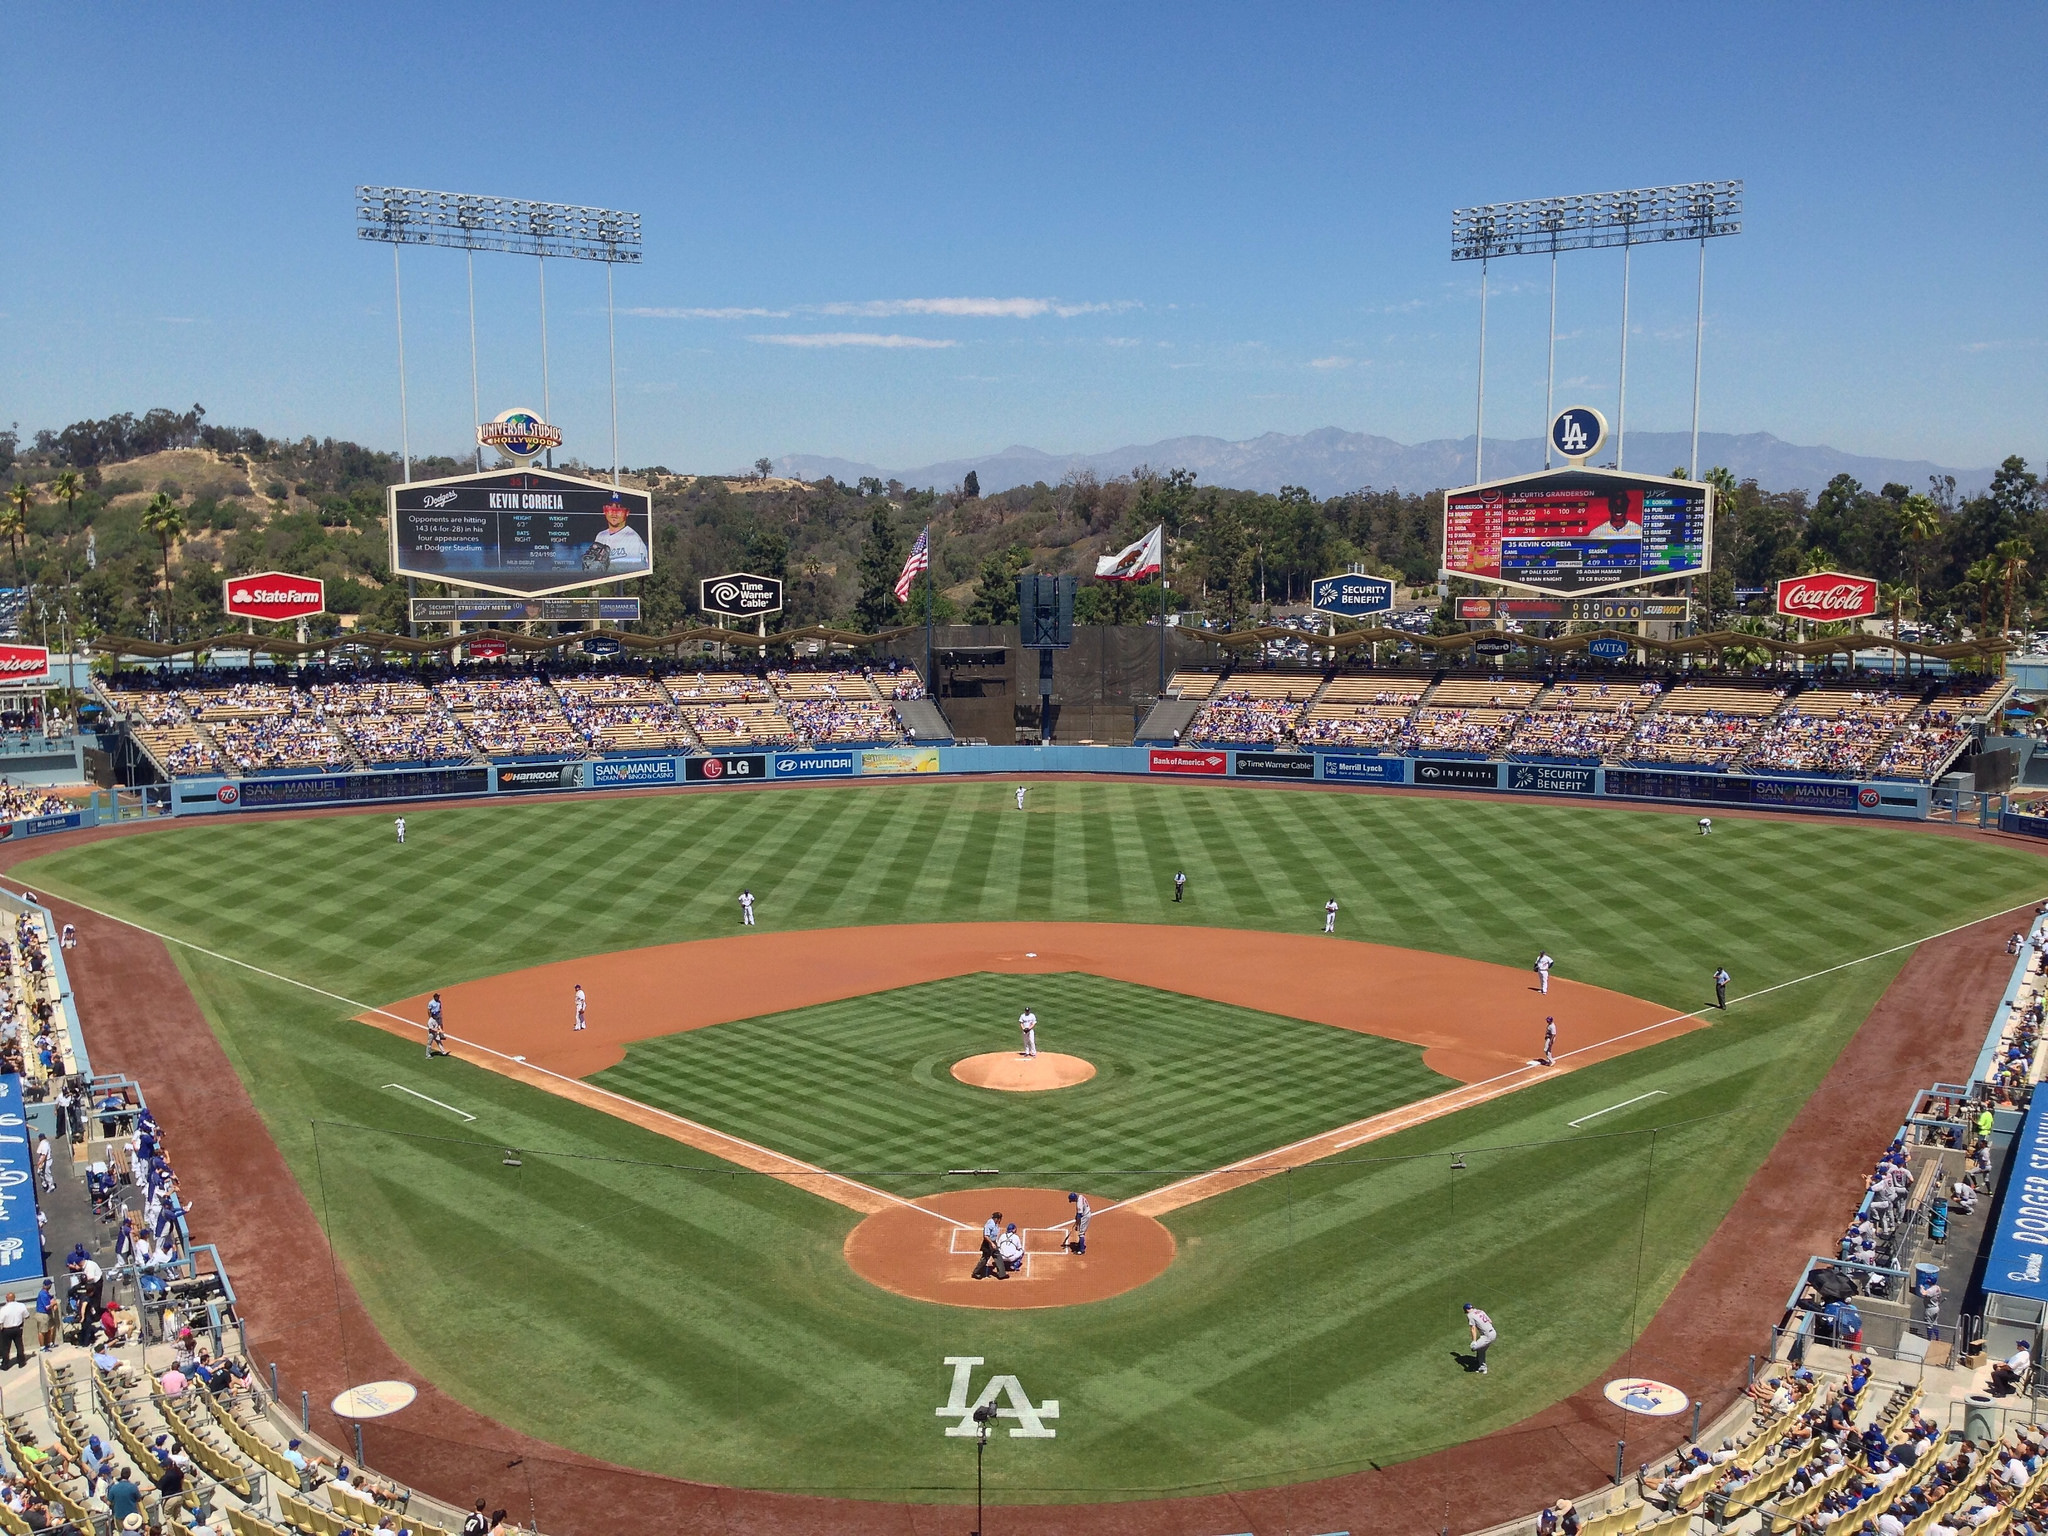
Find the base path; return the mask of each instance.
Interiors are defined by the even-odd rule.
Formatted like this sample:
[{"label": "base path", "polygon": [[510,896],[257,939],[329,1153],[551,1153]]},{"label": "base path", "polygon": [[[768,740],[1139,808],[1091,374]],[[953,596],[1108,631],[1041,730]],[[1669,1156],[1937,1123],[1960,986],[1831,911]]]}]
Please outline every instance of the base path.
[{"label": "base path", "polygon": [[[1558,1049],[1580,1066],[1661,1041],[1701,1025],[1668,1007],[1553,976],[1548,997],[1538,993],[1527,969],[1316,935],[1156,925],[1060,922],[1006,922],[750,932],[555,963],[441,988],[449,1034],[569,1077],[583,1078],[621,1062],[628,1044],[719,1023],[799,1009],[977,972],[1028,975],[1079,972],[1417,1044],[1430,1069],[1465,1084],[1523,1067],[1541,1048],[1546,1014],[1559,1019]],[[366,1022],[425,1030],[427,993],[386,1005]],[[574,1033],[572,992],[580,982],[588,996],[588,1029]]]},{"label": "base path", "polygon": [[955,1079],[967,1085],[1008,1092],[1040,1092],[1071,1086],[1096,1076],[1095,1065],[1081,1058],[1061,1053],[1044,1052],[1027,1058],[1016,1052],[994,1052],[967,1057],[955,1063],[949,1071]]},{"label": "base path", "polygon": [[[863,1279],[900,1295],[957,1306],[1005,1309],[1056,1307],[1106,1299],[1148,1282],[1166,1269],[1177,1251],[1171,1233],[1157,1221],[1126,1206],[1102,1210],[1091,1220],[1086,1254],[1074,1254],[1064,1246],[1073,1209],[1064,1191],[1022,1188],[981,1188],[946,1192],[918,1199],[915,1209],[896,1207],[871,1216],[852,1229],[843,1245],[846,1261]],[[1004,1279],[974,1279],[984,1220],[999,1210],[1006,1226],[1014,1222],[1027,1247],[1024,1268]]]}]

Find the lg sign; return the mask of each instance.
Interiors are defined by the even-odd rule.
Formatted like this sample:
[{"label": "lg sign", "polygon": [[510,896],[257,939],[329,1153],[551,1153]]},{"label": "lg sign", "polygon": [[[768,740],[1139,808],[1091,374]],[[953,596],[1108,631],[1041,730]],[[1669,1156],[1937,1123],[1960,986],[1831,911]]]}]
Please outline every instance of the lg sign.
[{"label": "lg sign", "polygon": [[324,583],[318,579],[277,572],[267,572],[228,579],[224,584],[224,609],[230,616],[274,622],[310,617],[324,612]]},{"label": "lg sign", "polygon": [[1874,579],[1833,572],[1820,572],[1777,582],[1776,610],[1781,616],[1826,621],[1844,621],[1875,615],[1878,607],[1878,583]]}]

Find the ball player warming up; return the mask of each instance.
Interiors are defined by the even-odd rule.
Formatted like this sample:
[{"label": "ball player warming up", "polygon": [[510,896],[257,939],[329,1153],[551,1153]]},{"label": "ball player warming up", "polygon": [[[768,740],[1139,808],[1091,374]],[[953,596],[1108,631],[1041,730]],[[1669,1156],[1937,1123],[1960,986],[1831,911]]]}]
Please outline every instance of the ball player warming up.
[{"label": "ball player warming up", "polygon": [[1543,1046],[1541,1061],[1544,1066],[1555,1065],[1554,1050],[1557,1035],[1557,1028],[1554,1017],[1546,1017]]},{"label": "ball player warming up", "polygon": [[1476,1374],[1487,1374],[1486,1351],[1497,1339],[1496,1330],[1489,1316],[1475,1305],[1466,1302],[1464,1311],[1470,1332],[1471,1353],[1477,1362]]},{"label": "ball player warming up", "polygon": [[1702,836],[1710,835],[1712,830],[1712,818],[1704,816],[1698,819],[1699,831]]},{"label": "ball player warming up", "polygon": [[576,984],[574,991],[574,1031],[584,1031],[586,1027],[586,994],[581,984]]},{"label": "ball player warming up", "polygon": [[755,926],[755,920],[754,911],[755,899],[749,889],[743,889],[738,899],[742,914],[742,926]]},{"label": "ball player warming up", "polygon": [[403,846],[406,841],[406,827],[405,818],[401,816],[395,819],[396,844]]},{"label": "ball player warming up", "polygon": [[1025,807],[1026,786],[1020,786],[1016,788],[1015,795],[1016,808],[1021,812]]},{"label": "ball player warming up", "polygon": [[1022,1038],[1022,1056],[1027,1059],[1035,1058],[1037,1054],[1035,1031],[1038,1022],[1034,1011],[1028,1008],[1019,1016],[1019,1021]]},{"label": "ball player warming up", "polygon": [[1062,1246],[1070,1248],[1074,1254],[1086,1254],[1087,1228],[1092,1218],[1092,1209],[1084,1194],[1077,1191],[1068,1193],[1068,1200],[1074,1207],[1070,1236],[1062,1240]]},{"label": "ball player warming up", "polygon": [[1336,930],[1336,923],[1339,906],[1337,899],[1333,897],[1325,904],[1325,923],[1323,931],[1326,934],[1334,934]]}]

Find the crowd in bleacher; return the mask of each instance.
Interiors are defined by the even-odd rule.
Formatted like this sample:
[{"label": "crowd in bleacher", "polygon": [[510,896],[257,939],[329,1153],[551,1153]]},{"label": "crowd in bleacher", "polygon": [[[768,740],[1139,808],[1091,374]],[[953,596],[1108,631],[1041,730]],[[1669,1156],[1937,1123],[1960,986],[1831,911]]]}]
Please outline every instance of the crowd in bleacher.
[{"label": "crowd in bleacher", "polygon": [[1617,754],[1629,761],[1668,764],[1686,764],[1712,768],[1726,767],[1750,745],[1759,728],[1759,717],[1710,711],[1702,713],[1656,713],[1643,717],[1632,736]]},{"label": "crowd in bleacher", "polygon": [[72,807],[63,799],[55,795],[9,784],[0,784],[0,816],[9,820],[65,813]]},{"label": "crowd in bleacher", "polygon": [[1517,722],[1504,745],[1505,754],[1511,758],[1555,758],[1591,762],[1613,755],[1634,730],[1636,717],[1623,702],[1604,708],[1542,708],[1531,711]]},{"label": "crowd in bleacher", "polygon": [[1944,766],[1971,737],[1970,729],[1962,724],[1952,710],[1929,707],[1919,718],[1909,721],[1876,766],[1875,777],[1922,779]]},{"label": "crowd in bleacher", "polygon": [[1301,712],[1300,704],[1286,699],[1254,698],[1243,692],[1224,691],[1212,698],[1195,718],[1184,738],[1190,742],[1247,743],[1278,743],[1288,738],[1293,721]]},{"label": "crowd in bleacher", "polygon": [[804,740],[814,743],[891,743],[901,741],[905,735],[893,707],[878,700],[814,700],[784,703],[783,709],[795,733]]}]

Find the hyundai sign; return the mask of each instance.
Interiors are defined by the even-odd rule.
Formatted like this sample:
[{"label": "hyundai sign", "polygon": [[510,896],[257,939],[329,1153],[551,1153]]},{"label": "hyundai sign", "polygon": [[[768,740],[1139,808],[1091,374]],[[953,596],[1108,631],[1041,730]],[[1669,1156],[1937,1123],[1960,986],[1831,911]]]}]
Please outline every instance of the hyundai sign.
[{"label": "hyundai sign", "polygon": [[1362,617],[1391,612],[1394,605],[1394,583],[1390,580],[1373,576],[1346,574],[1315,579],[1312,585],[1311,607],[1316,611],[1344,617]]}]

